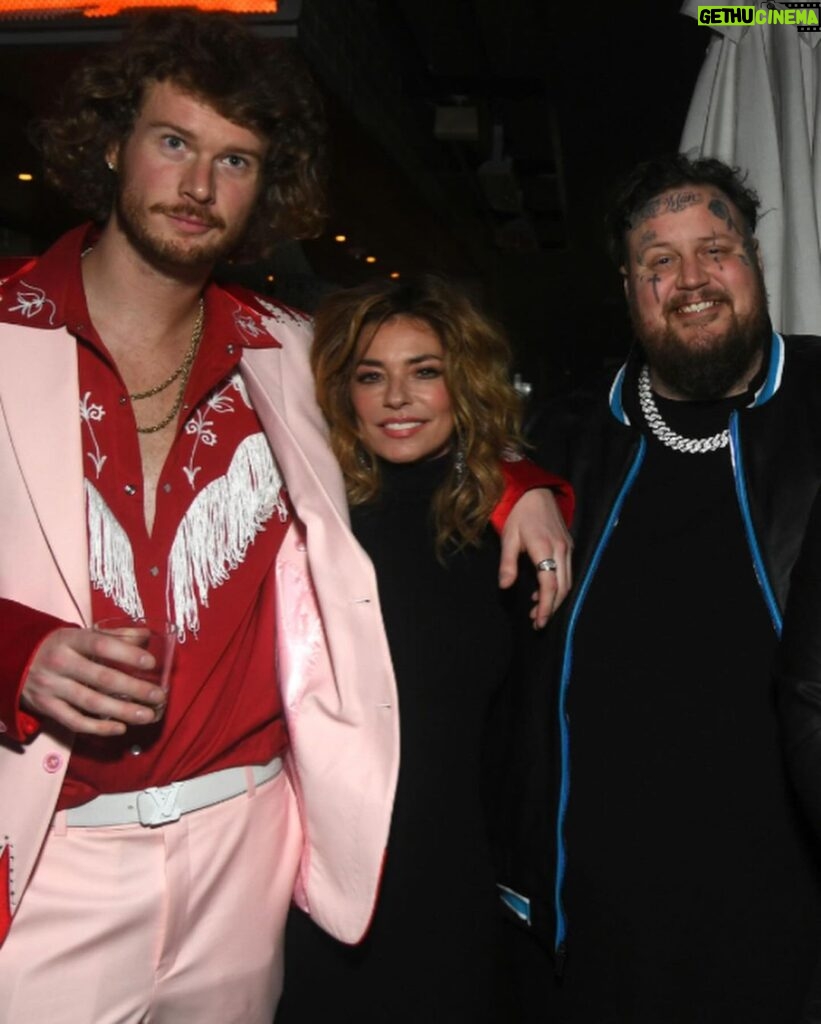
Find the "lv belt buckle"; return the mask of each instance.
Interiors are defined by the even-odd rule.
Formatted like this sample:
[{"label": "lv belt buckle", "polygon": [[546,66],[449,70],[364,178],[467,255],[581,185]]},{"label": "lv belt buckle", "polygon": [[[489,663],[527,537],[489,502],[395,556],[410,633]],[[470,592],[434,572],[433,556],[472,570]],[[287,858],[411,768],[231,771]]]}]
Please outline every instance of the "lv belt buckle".
[{"label": "lv belt buckle", "polygon": [[151,787],[139,792],[137,799],[137,811],[140,823],[145,826],[155,827],[167,824],[179,819],[181,815],[181,810],[177,803],[177,796],[183,782],[176,782],[167,786],[159,787]]}]

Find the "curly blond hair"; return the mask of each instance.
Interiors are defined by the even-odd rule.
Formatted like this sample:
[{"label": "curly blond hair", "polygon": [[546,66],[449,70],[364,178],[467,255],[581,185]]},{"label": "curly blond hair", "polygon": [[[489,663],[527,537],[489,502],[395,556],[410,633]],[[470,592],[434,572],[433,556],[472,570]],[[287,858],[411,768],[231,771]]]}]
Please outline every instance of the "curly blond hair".
[{"label": "curly blond hair", "polygon": [[362,443],[350,390],[358,359],[358,346],[363,330],[400,317],[422,322],[435,332],[444,349],[444,378],[450,397],[455,426],[454,448],[465,459],[463,472],[454,464],[434,496],[433,506],[437,551],[477,544],[505,487],[499,461],[506,451],[522,446],[520,400],[509,379],[510,349],[504,333],[477,309],[465,293],[437,275],[422,275],[410,281],[398,283],[375,282],[328,295],[317,310],[311,359],[318,402],[329,424],[333,449],[341,466],[351,505],[365,504],[379,497],[381,483],[378,459]]},{"label": "curly blond hair", "polygon": [[31,136],[43,153],[47,181],[66,195],[76,208],[102,222],[109,216],[115,199],[116,179],[105,166],[108,150],[129,137],[150,83],[167,81],[205,102],[230,121],[258,132],[270,142],[263,167],[263,186],[239,253],[250,258],[266,254],[278,240],[313,237],[320,233],[326,216],[325,181],[326,128],[322,101],[303,64],[283,44],[275,45],[257,38],[235,18],[222,14],[183,10],[138,16],[121,44],[106,49],[76,70],[63,90],[54,116],[34,126]]}]

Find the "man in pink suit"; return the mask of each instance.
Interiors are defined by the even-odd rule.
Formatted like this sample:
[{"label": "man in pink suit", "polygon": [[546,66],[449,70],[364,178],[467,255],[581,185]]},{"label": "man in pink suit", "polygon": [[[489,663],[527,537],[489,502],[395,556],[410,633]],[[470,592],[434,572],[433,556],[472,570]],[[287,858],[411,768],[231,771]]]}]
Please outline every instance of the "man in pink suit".
[{"label": "man in pink suit", "polygon": [[[215,262],[230,252],[315,233],[322,219],[322,123],[315,95],[301,70],[224,17],[177,13],[150,17],[117,49],[78,73],[42,139],[50,175],[104,226],[76,228],[0,288],[0,732],[0,1003],[5,1021],[269,1024],[281,985],[283,920],[292,895],[328,932],[348,943],[362,938],[373,910],[388,831],[399,753],[396,692],[372,567],[348,528],[345,493],[314,398],[308,363],[309,323],[292,309],[210,279]],[[549,493],[542,489],[523,502],[545,514],[529,526],[520,505],[507,524],[501,576],[510,580],[520,547],[546,568],[536,616],[540,622],[567,588],[569,543]],[[151,658],[142,648],[93,631],[91,623],[115,615],[170,620],[178,638],[168,697],[150,678]],[[532,481],[516,463],[504,507]]]}]

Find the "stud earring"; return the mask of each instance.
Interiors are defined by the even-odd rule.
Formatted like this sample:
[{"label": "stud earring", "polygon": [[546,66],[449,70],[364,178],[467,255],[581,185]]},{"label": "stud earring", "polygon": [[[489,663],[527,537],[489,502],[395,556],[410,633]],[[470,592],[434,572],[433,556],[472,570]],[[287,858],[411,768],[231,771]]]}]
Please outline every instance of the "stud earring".
[{"label": "stud earring", "polygon": [[115,166],[112,160],[111,159],[107,159],[106,161],[106,165],[109,170],[109,171],[114,172],[115,170]]}]

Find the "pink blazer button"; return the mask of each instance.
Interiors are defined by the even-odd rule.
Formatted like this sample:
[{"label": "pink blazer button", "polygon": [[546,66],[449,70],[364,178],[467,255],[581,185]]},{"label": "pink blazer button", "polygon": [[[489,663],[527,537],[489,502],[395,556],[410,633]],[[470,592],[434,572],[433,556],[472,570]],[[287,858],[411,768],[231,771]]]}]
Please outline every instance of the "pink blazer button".
[{"label": "pink blazer button", "polygon": [[52,752],[43,759],[43,767],[47,773],[56,773],[62,767],[63,761],[61,756],[57,752]]}]

